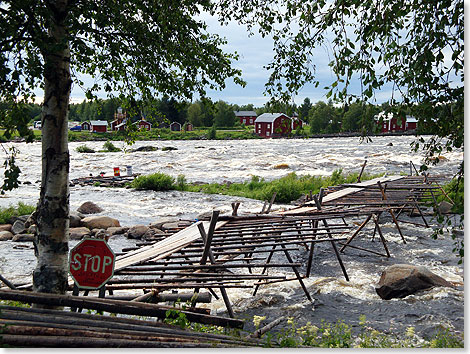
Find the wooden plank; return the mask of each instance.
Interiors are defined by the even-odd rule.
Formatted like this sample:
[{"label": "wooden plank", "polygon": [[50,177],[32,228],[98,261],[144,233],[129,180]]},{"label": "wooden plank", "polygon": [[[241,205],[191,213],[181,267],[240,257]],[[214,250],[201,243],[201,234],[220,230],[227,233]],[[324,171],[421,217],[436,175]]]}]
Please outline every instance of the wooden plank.
[{"label": "wooden plank", "polygon": [[[138,264],[150,260],[154,261],[162,259],[181,249],[200,238],[200,234],[197,225],[201,223],[206,226],[208,226],[210,222],[200,221],[182,230],[167,238],[152,245],[146,246],[138,250],[131,252],[131,254],[122,257],[118,257],[115,263],[115,272],[130,266]],[[216,223],[215,229],[217,229],[228,223],[226,221]],[[69,285],[73,285],[74,283],[73,279],[69,276],[68,281]]]},{"label": "wooden plank", "polygon": [[[382,183],[394,181],[405,178],[403,176],[390,176],[386,177],[379,177],[374,179],[359,183],[355,184],[356,187],[348,187],[335,192],[330,193],[323,197],[322,203],[330,202],[360,191],[366,187],[375,184],[380,181]],[[293,215],[306,213],[313,212],[317,210],[316,206],[309,206],[314,204],[314,202],[308,202],[302,207],[276,212],[276,214],[287,215]]]}]

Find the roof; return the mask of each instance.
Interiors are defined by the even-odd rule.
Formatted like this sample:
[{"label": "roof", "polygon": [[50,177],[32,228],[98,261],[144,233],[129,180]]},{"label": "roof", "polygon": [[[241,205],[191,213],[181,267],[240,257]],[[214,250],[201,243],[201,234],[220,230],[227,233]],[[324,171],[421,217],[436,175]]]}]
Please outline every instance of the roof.
[{"label": "roof", "polygon": [[173,122],[171,123],[170,124],[170,125],[177,124],[181,126],[182,125],[178,122]]},{"label": "roof", "polygon": [[282,116],[286,116],[285,117],[290,119],[288,116],[283,113],[264,113],[256,118],[255,123],[259,123],[264,122],[270,123],[274,122],[274,120]]},{"label": "roof", "polygon": [[416,118],[414,116],[408,115],[406,117],[406,122],[409,123],[416,123],[418,122]]},{"label": "roof", "polygon": [[237,117],[244,116],[252,116],[256,117],[257,116],[256,112],[252,111],[234,111],[236,117],[237,115]]},{"label": "roof", "polygon": [[90,123],[91,125],[96,126],[107,126],[108,124],[108,122],[107,121],[97,120],[91,120]]},{"label": "roof", "polygon": [[151,126],[152,124],[149,122],[143,119],[140,120],[133,123],[134,124],[138,125],[138,124],[142,123],[142,122]]}]

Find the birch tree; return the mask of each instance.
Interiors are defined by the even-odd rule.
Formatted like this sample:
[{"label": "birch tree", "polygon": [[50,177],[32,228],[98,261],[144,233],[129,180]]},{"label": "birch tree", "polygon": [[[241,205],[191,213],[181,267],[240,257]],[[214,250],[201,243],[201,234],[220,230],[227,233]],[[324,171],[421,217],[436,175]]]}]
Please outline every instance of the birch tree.
[{"label": "birch tree", "polygon": [[[65,293],[67,286],[67,275],[69,211],[69,190],[68,111],[72,85],[84,86],[80,75],[88,75],[95,79],[93,86],[84,88],[87,98],[92,99],[100,92],[105,92],[110,96],[116,96],[127,103],[126,111],[132,111],[138,101],[144,101],[158,94],[167,94],[172,97],[191,98],[194,92],[204,96],[206,88],[224,88],[226,78],[231,77],[238,83],[243,84],[238,70],[232,68],[232,62],[237,56],[221,51],[224,40],[207,32],[205,23],[200,19],[201,11],[210,11],[211,3],[205,0],[160,1],[144,0],[123,1],[117,0],[0,0],[0,99],[8,105],[0,113],[0,124],[4,127],[7,139],[16,129],[30,141],[33,135],[27,127],[28,119],[24,113],[27,103],[35,98],[35,88],[44,89],[44,100],[42,106],[42,175],[39,201],[34,215],[38,229],[34,242],[37,262],[33,275],[34,291],[50,293]],[[6,164],[7,175],[3,187],[4,191],[13,188],[19,171],[15,168],[14,159],[9,159]]]}]

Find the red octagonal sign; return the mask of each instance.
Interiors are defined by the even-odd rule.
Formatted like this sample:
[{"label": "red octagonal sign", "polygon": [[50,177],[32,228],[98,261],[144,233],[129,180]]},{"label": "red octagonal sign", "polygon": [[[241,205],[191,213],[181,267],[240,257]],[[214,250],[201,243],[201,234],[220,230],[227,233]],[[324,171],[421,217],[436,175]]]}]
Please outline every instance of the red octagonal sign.
[{"label": "red octagonal sign", "polygon": [[86,238],[77,244],[70,252],[69,265],[69,270],[72,277],[78,286],[85,289],[95,289],[99,288],[103,285],[113,276],[114,272],[115,255],[104,239],[96,239]]}]

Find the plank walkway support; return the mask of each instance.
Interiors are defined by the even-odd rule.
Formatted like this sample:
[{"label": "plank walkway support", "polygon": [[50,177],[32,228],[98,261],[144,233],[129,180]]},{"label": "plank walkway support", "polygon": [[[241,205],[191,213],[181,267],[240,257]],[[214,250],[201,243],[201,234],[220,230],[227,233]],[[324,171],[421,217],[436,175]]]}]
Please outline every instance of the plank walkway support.
[{"label": "plank walkway support", "polygon": [[11,289],[13,290],[17,290],[16,286],[7,279],[5,278],[0,274],[0,281],[1,281],[7,286]]},{"label": "plank walkway support", "polygon": [[362,175],[367,163],[367,159],[366,159],[363,164],[360,172],[357,179],[357,183],[360,183],[361,181],[361,179]]},{"label": "plank walkway support", "polygon": [[[399,226],[398,222],[393,212],[392,208],[391,208],[388,210],[395,224],[402,239],[404,244],[406,244],[406,241]],[[387,197],[385,193],[385,190],[387,186],[386,184],[384,189],[381,183],[379,180],[377,183],[380,189],[381,194],[384,201],[387,200]]]},{"label": "plank walkway support", "polygon": [[[330,231],[328,227],[328,223],[326,219],[322,219],[322,222],[324,226],[325,226],[327,230],[327,234],[337,259],[339,263],[346,280],[349,281],[349,277],[347,273],[346,269],[343,263],[340,255],[337,248]],[[313,197],[317,208],[320,212],[321,208],[321,205],[319,201],[319,199],[315,194]],[[322,190],[320,190],[320,199],[322,196]]]},{"label": "plank walkway support", "polygon": [[[199,231],[204,243],[204,250],[200,261],[200,265],[205,265],[208,257],[212,264],[216,264],[216,261],[211,249],[211,245],[214,233],[215,228],[220,211],[213,210],[208,232],[206,233],[202,224],[198,224]],[[220,290],[229,315],[232,318],[234,318],[234,313],[229,299],[226,291],[225,287],[221,286],[219,290]],[[198,293],[198,288],[194,293]]]}]

